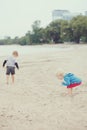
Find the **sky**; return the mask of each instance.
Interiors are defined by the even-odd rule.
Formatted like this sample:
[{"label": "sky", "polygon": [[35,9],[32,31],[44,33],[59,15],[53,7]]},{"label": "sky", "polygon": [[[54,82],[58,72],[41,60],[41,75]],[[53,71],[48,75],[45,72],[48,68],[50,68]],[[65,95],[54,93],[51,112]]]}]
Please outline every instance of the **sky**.
[{"label": "sky", "polygon": [[11,36],[9,37],[13,38],[17,36],[20,37],[25,35],[27,32],[32,30],[32,23],[33,25],[34,21],[39,20],[41,21],[41,25],[42,27],[46,27],[52,20],[52,11],[56,9],[59,10],[57,9],[66,10],[70,10],[68,11],[75,13],[73,12],[84,13],[86,10],[87,12],[87,0],[0,0],[0,38],[6,38],[4,37]]}]

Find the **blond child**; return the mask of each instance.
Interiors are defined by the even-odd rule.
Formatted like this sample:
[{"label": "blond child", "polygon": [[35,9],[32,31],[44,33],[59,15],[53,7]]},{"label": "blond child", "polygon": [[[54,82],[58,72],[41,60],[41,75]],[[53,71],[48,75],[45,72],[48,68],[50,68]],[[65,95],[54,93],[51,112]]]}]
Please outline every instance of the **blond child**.
[{"label": "blond child", "polygon": [[82,81],[81,79],[76,76],[72,73],[66,73],[65,75],[63,71],[60,71],[57,73],[57,77],[59,80],[63,80],[62,84],[63,86],[67,86],[69,96],[70,95],[72,95],[72,92],[73,88],[78,86],[81,85]]},{"label": "blond child", "polygon": [[18,52],[17,51],[13,51],[12,56],[8,57],[6,61],[5,59],[3,63],[3,67],[4,67],[6,63],[6,74],[7,80],[7,84],[9,84],[9,77],[11,73],[12,83],[14,83],[14,79],[15,71],[15,65],[18,70],[19,68],[18,64],[16,60],[16,59],[18,56]]}]

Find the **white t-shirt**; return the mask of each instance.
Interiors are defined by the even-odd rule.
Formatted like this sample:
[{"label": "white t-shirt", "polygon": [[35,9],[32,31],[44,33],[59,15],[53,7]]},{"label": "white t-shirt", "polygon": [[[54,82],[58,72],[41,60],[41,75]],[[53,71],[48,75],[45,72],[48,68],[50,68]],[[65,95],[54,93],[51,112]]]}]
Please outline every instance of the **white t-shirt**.
[{"label": "white t-shirt", "polygon": [[11,56],[7,58],[7,61],[6,66],[8,66],[15,67],[16,59],[13,57]]}]

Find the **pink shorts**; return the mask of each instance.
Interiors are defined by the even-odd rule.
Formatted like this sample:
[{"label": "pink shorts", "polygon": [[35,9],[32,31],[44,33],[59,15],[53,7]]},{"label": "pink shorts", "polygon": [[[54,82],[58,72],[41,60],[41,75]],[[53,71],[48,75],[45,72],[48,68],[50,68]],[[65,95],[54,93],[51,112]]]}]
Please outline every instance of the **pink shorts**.
[{"label": "pink shorts", "polygon": [[80,85],[81,83],[82,82],[78,83],[75,83],[71,84],[68,86],[66,87],[68,88],[72,88]]}]

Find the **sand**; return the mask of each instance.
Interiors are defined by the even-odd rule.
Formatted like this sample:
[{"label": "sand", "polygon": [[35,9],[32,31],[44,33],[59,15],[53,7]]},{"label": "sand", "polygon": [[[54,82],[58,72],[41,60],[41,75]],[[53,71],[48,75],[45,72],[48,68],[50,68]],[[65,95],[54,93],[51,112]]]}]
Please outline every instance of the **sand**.
[{"label": "sand", "polygon": [[[18,60],[20,68],[18,71],[16,68],[15,83],[13,84],[11,83],[11,79],[9,85],[6,84],[5,69],[6,68],[2,68],[2,63],[5,58],[5,56],[1,56],[0,59],[0,65],[1,63],[0,72],[0,130],[87,130],[87,59],[86,61],[87,55],[87,45],[51,45],[51,50],[46,50],[35,52],[36,53],[33,52],[29,54],[24,55],[20,55],[19,59]],[[82,79],[83,83],[81,86],[74,88],[72,96],[67,95],[67,91],[66,87],[61,86],[61,85],[60,81],[56,78],[56,73],[59,68],[63,69],[67,72],[72,72]],[[45,47],[50,47],[50,45],[43,45],[44,49]],[[59,49],[54,49],[56,48],[61,48]]]}]

